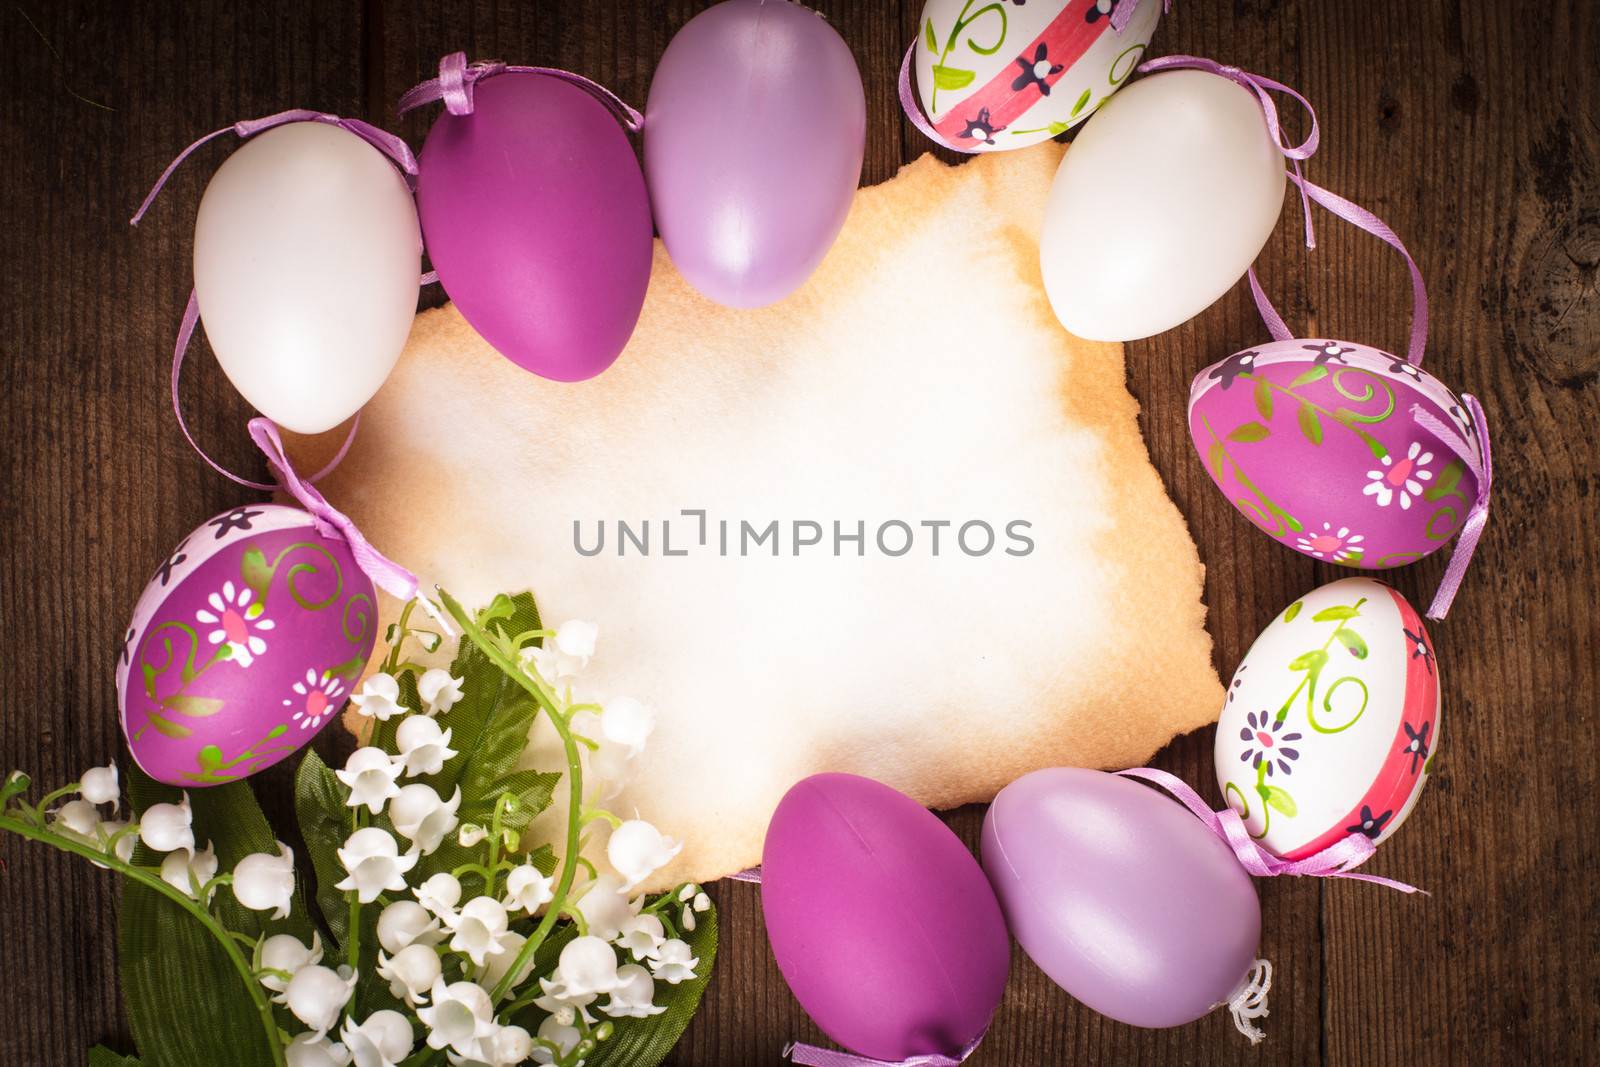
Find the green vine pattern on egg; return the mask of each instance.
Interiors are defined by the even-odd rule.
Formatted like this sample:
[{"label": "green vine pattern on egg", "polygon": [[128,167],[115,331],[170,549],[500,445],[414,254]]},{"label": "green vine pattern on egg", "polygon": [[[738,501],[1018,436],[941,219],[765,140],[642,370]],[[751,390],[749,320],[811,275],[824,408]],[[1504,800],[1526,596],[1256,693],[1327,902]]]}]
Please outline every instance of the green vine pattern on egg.
[{"label": "green vine pattern on egg", "polygon": [[924,29],[924,43],[930,55],[938,55],[932,67],[934,83],[927,102],[930,116],[937,116],[937,94],[941,89],[953,91],[968,87],[977,76],[974,70],[952,66],[947,62],[962,40],[963,33],[991,13],[999,16],[998,35],[991,44],[980,44],[969,35],[965,41],[968,48],[978,55],[988,56],[998,52],[1004,45],[1009,27],[1007,14],[1003,2],[992,2],[975,10],[971,10],[976,0],[966,0],[941,48],[932,19],[925,20]]},{"label": "green vine pattern on egg", "polygon": [[1201,414],[1200,419],[1211,439],[1208,455],[1208,464],[1219,485],[1223,483],[1224,463],[1229,469],[1235,483],[1245,489],[1249,495],[1235,498],[1235,504],[1265,532],[1276,538],[1305,531],[1304,524],[1266,494],[1250,480],[1236,459],[1227,449],[1226,440],[1245,443],[1264,439],[1270,432],[1260,423],[1246,423],[1230,432],[1225,440],[1216,430],[1208,418]]}]

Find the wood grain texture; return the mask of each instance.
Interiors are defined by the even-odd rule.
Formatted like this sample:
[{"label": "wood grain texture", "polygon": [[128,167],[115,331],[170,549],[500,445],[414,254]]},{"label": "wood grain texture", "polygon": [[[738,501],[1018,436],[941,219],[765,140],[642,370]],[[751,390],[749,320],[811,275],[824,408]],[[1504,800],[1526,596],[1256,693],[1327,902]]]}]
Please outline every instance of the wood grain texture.
[{"label": "wood grain texture", "polygon": [[[1367,885],[1290,881],[1262,884],[1264,953],[1278,968],[1266,1043],[1250,1050],[1220,1014],[1176,1031],[1139,1031],[1094,1016],[1053,986],[1018,952],[1001,1014],[972,1064],[1143,1063],[1579,1063],[1600,1061],[1600,757],[1594,737],[1600,669],[1600,446],[1593,435],[1600,420],[1600,5],[1584,0],[1532,4],[1434,0],[1384,8],[1348,0],[1243,0],[1230,4],[1182,3],[1158,32],[1152,51],[1204,54],[1292,83],[1318,105],[1324,141],[1309,176],[1379,212],[1407,240],[1430,282],[1434,311],[1429,368],[1483,399],[1496,435],[1496,513],[1453,617],[1433,629],[1445,685],[1446,723],[1440,768],[1416,814],[1370,866],[1435,891],[1430,898],[1404,898]],[[448,51],[578,69],[642,104],[656,60],[699,0],[526,0],[104,4],[22,0],[0,11],[0,416],[11,435],[0,483],[0,768],[25,767],[41,782],[65,781],[118,749],[111,665],[121,630],[148,572],[197,521],[246,495],[208,472],[177,435],[164,401],[170,343],[188,283],[190,218],[205,180],[227,148],[208,148],[177,177],[138,232],[124,221],[168,158],[194,136],[239,119],[301,105],[369,118],[419,144],[432,112],[396,122],[392,101]],[[117,890],[104,873],[5,837],[0,841],[0,1062],[24,1065],[79,1064],[95,1040],[128,1049],[111,939]],[[1191,450],[1183,420],[1188,380],[1203,365],[1266,336],[1242,287],[1190,324],[1127,349],[1128,375],[1154,462],[1201,546],[1219,671],[1229,673],[1263,624],[1301,592],[1340,575],[1262,539],[1215,491]],[[1320,214],[1318,250],[1304,250],[1292,209],[1266,251],[1261,271],[1291,325],[1394,347],[1402,344],[1408,305],[1402,265],[1387,247]],[[787,991],[767,949],[754,886],[716,886],[724,934],[715,981],[672,1062],[684,1065],[776,1064],[785,1041],[822,1039]],[[920,3],[819,2],[857,54],[869,97],[866,182],[882,181],[926,146],[896,110],[893,81]],[[199,359],[184,394],[197,435],[234,470],[260,474],[241,427],[247,411],[209,360]],[[1174,743],[1156,760],[1219,801],[1210,772],[1210,730]],[[1413,602],[1425,602],[1443,570],[1437,557],[1393,575]],[[275,819],[287,815],[287,774],[266,774],[258,790]],[[950,823],[975,847],[981,810],[952,813]]]}]

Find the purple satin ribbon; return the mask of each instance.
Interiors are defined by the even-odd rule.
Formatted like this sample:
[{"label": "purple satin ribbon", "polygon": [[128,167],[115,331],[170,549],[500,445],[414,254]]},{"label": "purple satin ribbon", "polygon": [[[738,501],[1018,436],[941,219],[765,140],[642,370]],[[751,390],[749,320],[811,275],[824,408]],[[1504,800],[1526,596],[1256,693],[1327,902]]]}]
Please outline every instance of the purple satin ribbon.
[{"label": "purple satin ribbon", "polygon": [[1376,844],[1364,834],[1354,833],[1309,857],[1293,861],[1284,860],[1266,851],[1251,838],[1238,813],[1229,807],[1213,812],[1198,794],[1176,776],[1153,768],[1136,768],[1116,772],[1123,776],[1147,781],[1164,789],[1182,803],[1214,834],[1230,847],[1245,870],[1255,877],[1299,876],[1345,878],[1369,882],[1407,893],[1428,893],[1408,884],[1378,876],[1357,873],[1353,870],[1376,852]]},{"label": "purple satin ribbon", "polygon": [[541,74],[557,78],[583,89],[608,108],[630,132],[638,132],[643,126],[643,116],[614,93],[590,79],[576,73],[556,68],[510,65],[497,61],[481,61],[468,64],[465,52],[454,52],[440,59],[438,77],[420,83],[403,94],[396,107],[400,115],[428,103],[442,100],[448,112],[457,116],[471,114],[474,108],[474,87],[478,81],[503,73]]},{"label": "purple satin ribbon", "polygon": [[1478,447],[1474,448],[1454,427],[1440,420],[1418,404],[1413,404],[1411,414],[1414,421],[1442,442],[1463,462],[1476,478],[1478,489],[1477,496],[1462,526],[1445,572],[1426,617],[1437,621],[1445,618],[1463,579],[1488,519],[1493,473],[1491,448],[1488,429],[1482,408],[1476,397],[1462,393],[1461,400],[1471,420]]},{"label": "purple satin ribbon", "polygon": [[822,1048],[801,1043],[793,1043],[785,1048],[784,1055],[794,1063],[811,1067],[959,1067],[978,1047],[987,1032],[986,1028],[966,1044],[958,1054],[951,1056],[935,1053],[918,1055],[899,1061],[884,1061],[836,1050]]}]

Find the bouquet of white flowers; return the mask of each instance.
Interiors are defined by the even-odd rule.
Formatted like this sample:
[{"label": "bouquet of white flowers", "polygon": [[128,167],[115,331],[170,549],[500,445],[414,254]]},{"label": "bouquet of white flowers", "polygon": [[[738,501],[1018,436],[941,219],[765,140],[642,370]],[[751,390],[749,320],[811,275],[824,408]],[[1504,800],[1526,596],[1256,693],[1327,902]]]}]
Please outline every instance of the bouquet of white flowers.
[{"label": "bouquet of white flowers", "polygon": [[[337,771],[308,750],[297,773],[295,807],[312,877],[275,835],[245,782],[187,794],[132,773],[127,821],[115,762],[29,803],[29,777],[14,771],[0,787],[0,828],[84,857],[127,878],[120,924],[120,963],[126,1007],[143,1060],[95,1048],[90,1066],[214,1067],[222,1063],[282,1067],[503,1067],[530,1062],[563,1066],[656,1065],[670,1051],[698,1004],[717,950],[715,911],[701,888],[690,883],[652,897],[634,890],[675,856],[680,846],[643,819],[624,820],[599,805],[650,735],[654,716],[636,700],[578,701],[571,683],[593,653],[596,627],[576,621],[545,630],[531,595],[501,596],[474,617],[440,594],[464,634],[448,669],[417,664],[407,649],[441,654],[442,634],[409,626],[410,607],[388,633],[388,657],[351,700],[367,721],[362,744]],[[566,758],[563,772],[524,767],[529,734],[541,713],[549,719]],[[567,792],[566,822],[559,841],[532,841],[531,824],[560,788]]]}]

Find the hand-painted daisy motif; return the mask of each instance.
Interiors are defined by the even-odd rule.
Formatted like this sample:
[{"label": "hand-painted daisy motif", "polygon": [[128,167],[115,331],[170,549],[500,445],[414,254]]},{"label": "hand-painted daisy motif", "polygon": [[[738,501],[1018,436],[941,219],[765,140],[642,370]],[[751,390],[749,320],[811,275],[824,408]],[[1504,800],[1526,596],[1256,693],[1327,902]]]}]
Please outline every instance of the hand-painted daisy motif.
[{"label": "hand-painted daisy motif", "polygon": [[227,513],[207,521],[209,525],[216,527],[215,538],[219,540],[232,530],[241,530],[248,531],[252,529],[252,521],[263,513],[260,509],[237,508]]},{"label": "hand-painted daisy motif", "polygon": [[1412,648],[1411,659],[1421,658],[1430,674],[1434,673],[1433,654],[1426,635],[1419,624],[1419,629],[1416,633],[1405,628],[1403,631],[1410,642]]},{"label": "hand-painted daisy motif", "polygon": [[1309,530],[1298,538],[1297,546],[1301,552],[1334,562],[1351,562],[1359,559],[1363,552],[1364,535],[1351,533],[1350,528],[1345,526],[1334,529],[1329,522],[1323,522],[1321,532]]},{"label": "hand-painted daisy motif", "polygon": [[1337,342],[1329,341],[1301,345],[1303,349],[1316,353],[1313,363],[1320,366],[1333,362],[1347,365],[1346,355],[1355,353],[1357,349],[1351,346],[1342,345]]},{"label": "hand-painted daisy motif", "polygon": [[1391,362],[1389,369],[1391,373],[1407,376],[1416,381],[1421,381],[1422,377],[1421,369],[1414,364],[1404,359],[1396,359]]},{"label": "hand-painted daisy motif", "polygon": [[1064,69],[1063,65],[1050,63],[1048,59],[1048,45],[1041,41],[1036,48],[1031,61],[1024,55],[1017,57],[1014,61],[1020,68],[1021,72],[1014,78],[1011,88],[1015,91],[1022,91],[1030,86],[1036,86],[1040,94],[1047,97],[1050,93],[1050,86],[1047,79],[1059,73]]},{"label": "hand-painted daisy motif", "polygon": [[212,645],[226,644],[232,660],[242,667],[249,667],[256,656],[262,655],[267,649],[266,642],[258,633],[272,630],[276,624],[264,616],[264,605],[254,601],[253,590],[227,580],[220,593],[212,593],[208,598],[209,610],[202,608],[196,612],[197,621],[214,627],[207,636]]},{"label": "hand-painted daisy motif", "polygon": [[968,125],[959,136],[992,146],[996,143],[993,135],[1004,130],[1006,126],[995,126],[991,124],[991,113],[989,108],[981,108],[976,118],[968,120]]},{"label": "hand-painted daisy motif", "polygon": [[1434,458],[1433,452],[1423,452],[1420,443],[1412,442],[1405,457],[1397,461],[1391,453],[1381,458],[1384,470],[1369,470],[1365,476],[1370,480],[1363,490],[1363,495],[1373,496],[1379,506],[1386,507],[1397,498],[1402,509],[1409,509],[1413,500],[1420,497],[1423,490],[1422,483],[1433,479],[1433,472],[1426,467]]},{"label": "hand-painted daisy motif", "polygon": [[1423,722],[1419,730],[1414,730],[1410,723],[1403,723],[1403,728],[1408,740],[1403,748],[1403,752],[1411,757],[1410,773],[1416,774],[1420,766],[1424,765],[1429,755],[1429,747],[1428,738],[1431,727],[1431,722]]},{"label": "hand-painted daisy motif", "polygon": [[1255,360],[1259,353],[1253,350],[1233,354],[1216,366],[1210,373],[1209,379],[1220,381],[1220,387],[1225,390],[1231,386],[1237,376],[1253,370]]},{"label": "hand-painted daisy motif", "polygon": [[1291,763],[1299,758],[1299,750],[1287,746],[1302,739],[1302,734],[1298,732],[1282,733],[1284,722],[1273,717],[1268,710],[1247,714],[1248,726],[1240,729],[1240,739],[1248,744],[1240,756],[1240,762],[1250,762],[1253,769],[1262,769],[1264,762],[1266,774],[1271,777],[1275,766],[1285,774],[1291,773]]},{"label": "hand-painted daisy motif", "polygon": [[328,671],[318,673],[313,669],[307,671],[303,681],[294,683],[292,687],[295,696],[283,699],[283,706],[295,709],[291,720],[298,722],[301,729],[317,729],[325,719],[334,714],[343,701],[346,691],[343,681]]},{"label": "hand-painted daisy motif", "polygon": [[1348,833],[1361,833],[1370,838],[1375,839],[1382,833],[1384,827],[1393,815],[1393,810],[1387,810],[1375,816],[1370,807],[1362,805],[1359,821],[1345,828]]},{"label": "hand-painted daisy motif", "polygon": [[188,557],[184,550],[188,537],[176,547],[170,558],[163,562],[158,569],[157,574],[162,586],[166,587],[171,580],[173,568],[185,561]]},{"label": "hand-painted daisy motif", "polygon": [[1103,18],[1112,14],[1120,0],[1093,0],[1085,13],[1085,21],[1092,24]]}]

